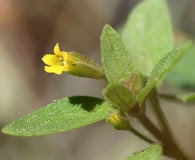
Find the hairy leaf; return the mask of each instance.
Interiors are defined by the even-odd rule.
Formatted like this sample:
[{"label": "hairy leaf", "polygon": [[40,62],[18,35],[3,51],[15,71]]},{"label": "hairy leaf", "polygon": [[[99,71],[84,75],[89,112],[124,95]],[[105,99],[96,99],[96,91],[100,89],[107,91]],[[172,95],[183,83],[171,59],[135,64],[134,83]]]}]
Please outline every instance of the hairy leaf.
[{"label": "hairy leaf", "polygon": [[163,77],[179,60],[186,52],[190,47],[191,45],[191,41],[187,41],[176,48],[174,49],[161,59],[160,61],[155,67],[152,71],[147,81],[147,83],[145,87],[140,91],[136,98],[138,103],[141,104],[144,100],[145,98],[152,89]]},{"label": "hairy leaf", "polygon": [[52,134],[60,132],[63,132],[81,127],[87,125],[97,122],[106,118],[108,113],[111,108],[108,103],[105,102],[101,99],[85,96],[74,96],[76,97],[71,97],[58,100],[20,119],[15,121],[3,128],[2,133],[18,136],[36,136]]},{"label": "hairy leaf", "polygon": [[170,18],[167,5],[165,0],[145,0],[138,4],[130,14],[122,32],[122,38],[126,46],[132,54],[132,58],[135,64],[135,68],[139,70],[144,76],[149,76],[151,72],[154,67],[160,60],[166,54],[173,49],[173,38],[172,27]]},{"label": "hairy leaf", "polygon": [[125,160],[160,160],[162,153],[162,147],[160,145],[156,144],[153,144],[151,145],[145,149],[130,156],[124,159]]},{"label": "hairy leaf", "polygon": [[128,79],[134,70],[134,66],[133,62],[131,58],[131,55],[124,45],[119,35],[118,34],[111,26],[107,25],[106,25],[103,30],[101,37],[101,46],[102,60],[103,66],[107,80],[109,81],[107,82],[119,82],[120,79]]}]

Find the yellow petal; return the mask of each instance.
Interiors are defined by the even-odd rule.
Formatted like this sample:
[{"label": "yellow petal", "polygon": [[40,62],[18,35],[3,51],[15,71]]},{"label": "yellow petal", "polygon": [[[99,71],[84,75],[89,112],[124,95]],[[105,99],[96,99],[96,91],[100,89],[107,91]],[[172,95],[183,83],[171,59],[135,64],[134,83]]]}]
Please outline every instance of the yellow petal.
[{"label": "yellow petal", "polygon": [[45,70],[47,73],[51,73],[60,74],[62,73],[64,67],[62,66],[56,66],[48,67],[50,66],[45,66]]},{"label": "yellow petal", "polygon": [[59,43],[57,43],[54,48],[54,51],[55,55],[61,56],[61,52],[59,47]]},{"label": "yellow petal", "polygon": [[69,60],[70,62],[70,57],[68,53],[68,52],[63,51],[59,54],[61,54],[61,57],[63,57],[63,60],[67,63]]},{"label": "yellow petal", "polygon": [[50,54],[46,54],[42,59],[45,64],[52,66],[62,66],[63,64],[63,60],[61,60],[58,56]]}]

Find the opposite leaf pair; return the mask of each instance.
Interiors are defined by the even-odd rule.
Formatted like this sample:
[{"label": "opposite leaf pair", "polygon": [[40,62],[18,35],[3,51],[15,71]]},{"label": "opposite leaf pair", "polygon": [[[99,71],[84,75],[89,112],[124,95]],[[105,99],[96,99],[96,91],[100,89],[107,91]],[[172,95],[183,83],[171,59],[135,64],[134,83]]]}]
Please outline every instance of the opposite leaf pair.
[{"label": "opposite leaf pair", "polygon": [[[126,48],[117,32],[112,29],[109,25],[106,25],[103,31],[101,41],[102,39],[102,60],[103,66],[108,82],[112,84],[113,83],[118,83],[122,80],[128,80],[134,72],[136,72],[140,75],[142,74],[146,76],[148,76],[144,73],[143,73],[136,68],[135,67],[133,62],[134,62],[131,57],[132,54]],[[146,97],[149,93],[163,77],[179,60],[186,52],[190,47],[191,45],[191,41],[187,41],[174,49],[167,54],[159,61],[151,71],[151,72],[146,79],[142,76],[141,81],[145,81],[146,80],[146,86],[142,85],[142,87],[138,93],[137,92],[136,101],[140,106],[143,103]],[[141,55],[136,55],[139,56]]]}]

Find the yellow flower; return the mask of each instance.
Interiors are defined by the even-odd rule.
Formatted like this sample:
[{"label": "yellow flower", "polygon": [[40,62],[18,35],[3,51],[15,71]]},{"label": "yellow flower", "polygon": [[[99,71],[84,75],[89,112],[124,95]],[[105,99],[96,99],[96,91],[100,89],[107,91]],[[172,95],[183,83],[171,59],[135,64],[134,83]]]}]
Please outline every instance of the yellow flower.
[{"label": "yellow flower", "polygon": [[92,78],[99,79],[103,77],[104,76],[102,68],[96,63],[87,57],[85,57],[85,56],[75,52],[69,52],[61,51],[59,47],[59,44],[57,43],[54,48],[54,54],[47,54],[42,58],[43,62],[47,65],[44,69],[47,73],[51,73],[60,74],[63,72],[65,72],[76,76]]},{"label": "yellow flower", "polygon": [[60,74],[64,71],[69,71],[70,69],[71,64],[69,54],[68,56],[68,52],[60,51],[59,44],[60,43],[57,43],[54,48],[54,55],[52,54],[46,54],[42,59],[44,63],[48,65],[49,66],[45,66],[45,70],[47,73],[51,73]]}]

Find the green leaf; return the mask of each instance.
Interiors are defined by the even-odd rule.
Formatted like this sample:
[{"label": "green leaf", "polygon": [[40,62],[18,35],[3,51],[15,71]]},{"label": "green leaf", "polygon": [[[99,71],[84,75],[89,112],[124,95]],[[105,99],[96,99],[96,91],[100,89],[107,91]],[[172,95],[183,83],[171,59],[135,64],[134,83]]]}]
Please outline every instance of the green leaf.
[{"label": "green leaf", "polygon": [[190,89],[195,88],[195,72],[191,70],[193,69],[191,68],[195,68],[195,40],[194,40],[191,48],[190,49],[178,63],[178,64],[175,65],[173,69],[169,72],[165,78],[166,82],[170,83],[169,84],[181,87],[190,88]]},{"label": "green leaf", "polygon": [[63,132],[81,127],[87,125],[97,122],[106,118],[108,113],[112,108],[105,102],[101,99],[85,96],[75,96],[58,100],[20,119],[15,121],[3,128],[2,133],[18,136],[36,136],[52,134],[60,132]]},{"label": "green leaf", "polygon": [[144,150],[141,151],[134,154],[133,155],[126,158],[123,160],[160,160],[162,153],[162,148],[161,146],[157,144],[152,144],[154,145],[151,145]]},{"label": "green leaf", "polygon": [[173,49],[173,36],[171,22],[169,14],[167,5],[165,0],[145,0],[137,5],[134,9],[128,18],[123,30],[122,34],[122,38],[126,46],[132,54],[132,58],[136,69],[140,71],[144,76],[149,76],[151,72],[154,67],[160,60],[163,56]]},{"label": "green leaf", "polygon": [[133,107],[135,98],[134,94],[127,88],[120,84],[110,84],[103,90],[103,94],[106,100],[115,107],[119,109],[124,111],[128,111]]},{"label": "green leaf", "polygon": [[191,93],[179,95],[176,96],[177,99],[183,102],[187,102],[185,103],[190,102],[195,102],[195,92],[194,92],[192,93]]},{"label": "green leaf", "polygon": [[165,94],[159,94],[162,98],[166,98],[167,99],[179,101],[186,103],[191,103],[195,102],[195,92],[191,92],[193,93],[179,94],[180,95]]},{"label": "green leaf", "polygon": [[186,52],[190,47],[191,45],[191,41],[187,41],[176,48],[174,49],[161,59],[160,61],[155,67],[152,71],[147,81],[147,83],[145,87],[139,92],[136,98],[138,103],[141,104],[144,100],[145,98],[149,93],[155,86],[171,68],[175,65]]},{"label": "green leaf", "polygon": [[134,66],[133,62],[131,58],[131,54],[128,52],[121,39],[117,32],[110,26],[109,25],[105,25],[101,37],[101,46],[102,60],[103,66],[107,80],[110,82],[116,83],[119,82],[120,79],[125,79],[129,78],[131,74],[134,70]]}]

